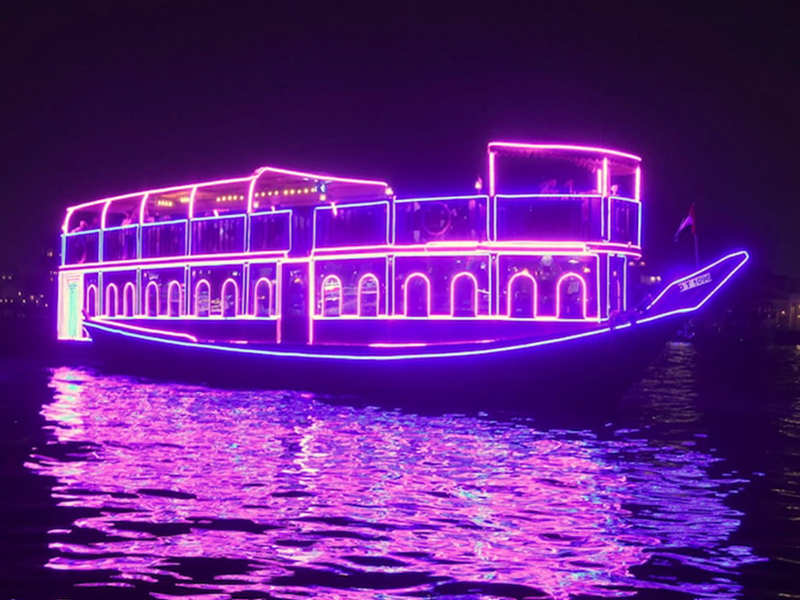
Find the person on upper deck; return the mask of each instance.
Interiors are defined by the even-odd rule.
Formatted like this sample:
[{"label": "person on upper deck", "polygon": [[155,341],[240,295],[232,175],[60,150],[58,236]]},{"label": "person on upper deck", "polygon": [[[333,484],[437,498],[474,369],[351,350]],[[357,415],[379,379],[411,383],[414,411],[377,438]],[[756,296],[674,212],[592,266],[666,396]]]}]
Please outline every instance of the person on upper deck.
[{"label": "person on upper deck", "polygon": [[557,180],[553,178],[545,181],[542,185],[540,189],[540,194],[554,194],[559,192],[557,184]]}]

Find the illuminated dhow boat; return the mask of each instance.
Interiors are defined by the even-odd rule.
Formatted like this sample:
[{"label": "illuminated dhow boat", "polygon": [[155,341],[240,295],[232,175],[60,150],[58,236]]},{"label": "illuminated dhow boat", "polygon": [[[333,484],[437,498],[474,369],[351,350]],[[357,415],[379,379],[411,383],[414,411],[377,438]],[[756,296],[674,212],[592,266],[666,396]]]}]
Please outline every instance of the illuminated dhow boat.
[{"label": "illuminated dhow boat", "polygon": [[634,305],[631,267],[641,259],[641,158],[609,149],[567,145],[494,142],[488,146],[488,192],[462,196],[398,198],[386,183],[263,167],[248,177],[192,184],[106,198],[69,207],[63,223],[57,331],[61,340],[93,340],[105,358],[130,369],[146,363],[174,376],[223,374],[237,382],[297,389],[393,389],[397,386],[445,392],[455,385],[485,390],[490,383],[527,390],[546,384],[549,393],[597,384],[592,393],[616,391],[676,326],[675,320],[701,308],[749,260],[746,251],[733,253],[665,286],[659,295]]}]

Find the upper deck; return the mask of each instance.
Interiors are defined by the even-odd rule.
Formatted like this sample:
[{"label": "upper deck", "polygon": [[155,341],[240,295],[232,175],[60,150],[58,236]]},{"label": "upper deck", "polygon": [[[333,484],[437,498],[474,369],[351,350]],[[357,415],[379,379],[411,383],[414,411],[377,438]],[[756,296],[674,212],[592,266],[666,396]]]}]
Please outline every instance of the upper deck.
[{"label": "upper deck", "polygon": [[121,263],[241,255],[307,256],[317,253],[376,251],[414,247],[527,247],[579,246],[639,253],[641,244],[641,160],[634,155],[607,149],[571,145],[494,142],[488,146],[488,194],[442,197],[396,198],[387,182],[330,176],[264,166],[248,177],[170,187],[106,198],[69,207],[62,226],[62,265],[79,267],[100,263]]}]

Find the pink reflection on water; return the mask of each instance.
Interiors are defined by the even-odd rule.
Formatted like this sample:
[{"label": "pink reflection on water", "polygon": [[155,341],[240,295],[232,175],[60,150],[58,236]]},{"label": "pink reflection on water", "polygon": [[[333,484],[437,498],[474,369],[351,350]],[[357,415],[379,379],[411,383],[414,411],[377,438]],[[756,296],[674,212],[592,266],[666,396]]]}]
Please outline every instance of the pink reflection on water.
[{"label": "pink reflection on water", "polygon": [[410,592],[430,592],[439,583],[460,582],[524,586],[559,599],[583,593],[617,598],[632,593],[610,587],[631,584],[630,567],[644,563],[660,539],[631,530],[622,504],[632,502],[630,482],[605,462],[591,437],[572,432],[539,432],[527,426],[459,416],[425,417],[377,409],[332,406],[307,395],[216,390],[173,384],[158,384],[64,368],[53,371],[54,401],[42,409],[52,435],[52,444],[33,456],[29,468],[58,479],[52,494],[60,506],[95,509],[96,515],[76,518],[69,533],[52,531],[50,568],[112,572],[108,582],[147,586],[158,598],[184,597],[193,588],[201,598],[227,598],[235,592],[318,593],[331,598],[395,597]]}]

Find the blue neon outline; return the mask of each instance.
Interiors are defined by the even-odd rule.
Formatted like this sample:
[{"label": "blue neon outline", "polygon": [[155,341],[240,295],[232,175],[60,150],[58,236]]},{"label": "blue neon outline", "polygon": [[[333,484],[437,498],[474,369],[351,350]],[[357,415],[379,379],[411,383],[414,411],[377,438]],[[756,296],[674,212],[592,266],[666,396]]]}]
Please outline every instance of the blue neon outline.
[{"label": "blue neon outline", "polygon": [[85,323],[89,328],[94,327],[107,332],[152,342],[171,344],[183,347],[242,354],[292,358],[311,359],[374,361],[388,361],[451,358],[496,354],[528,349],[590,337],[628,328],[633,326],[652,322],[678,314],[696,311],[715,295],[734,274],[744,266],[749,259],[749,254],[745,251],[738,251],[722,258],[697,272],[674,281],[668,287],[690,278],[727,260],[737,256],[743,257],[742,261],[697,305],[637,320],[635,324],[630,322],[613,327],[607,327],[551,339],[541,340],[508,346],[449,352],[395,355],[363,355],[307,353],[292,351],[263,350],[166,340],[155,337],[121,331],[93,322]]},{"label": "blue neon outline", "polygon": [[[377,201],[356,202],[345,204],[340,204],[334,205],[334,203],[314,207],[312,218],[312,246],[311,250],[312,254],[318,249],[340,250],[343,247],[329,246],[317,246],[317,211],[326,210],[337,211],[348,208],[361,208],[371,206],[385,205],[386,209],[384,213],[385,221],[385,230],[384,243],[379,245],[385,247],[390,245],[391,233],[390,231],[391,223],[390,213],[392,212],[389,200],[379,200]],[[376,244],[362,244],[347,246],[347,248],[357,248],[374,246]]]}]

